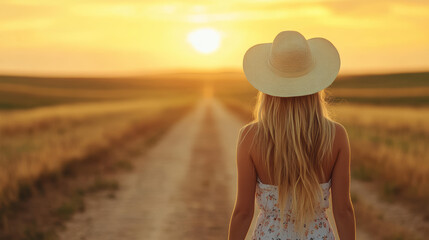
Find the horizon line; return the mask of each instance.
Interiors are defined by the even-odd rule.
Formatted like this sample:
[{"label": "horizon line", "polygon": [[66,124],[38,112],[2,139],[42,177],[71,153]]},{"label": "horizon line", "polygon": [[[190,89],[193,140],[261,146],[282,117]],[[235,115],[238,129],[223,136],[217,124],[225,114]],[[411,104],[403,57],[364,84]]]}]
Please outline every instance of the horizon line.
[{"label": "horizon line", "polygon": [[[239,74],[244,76],[242,69],[236,68],[228,68],[206,69],[197,69],[179,68],[181,69],[170,70],[154,71],[143,73],[129,71],[129,73],[109,73],[101,74],[103,73],[89,74],[60,74],[38,73],[22,73],[24,74],[16,73],[0,72],[0,77],[16,77],[39,78],[46,78],[81,79],[106,79],[129,78],[134,78],[157,77],[176,75],[178,76],[181,75],[212,74]],[[360,73],[358,72],[353,72],[339,73],[337,77],[357,76],[380,75],[394,75],[401,74],[424,73],[429,73],[429,69],[418,69],[414,70],[384,71],[369,71]]]}]

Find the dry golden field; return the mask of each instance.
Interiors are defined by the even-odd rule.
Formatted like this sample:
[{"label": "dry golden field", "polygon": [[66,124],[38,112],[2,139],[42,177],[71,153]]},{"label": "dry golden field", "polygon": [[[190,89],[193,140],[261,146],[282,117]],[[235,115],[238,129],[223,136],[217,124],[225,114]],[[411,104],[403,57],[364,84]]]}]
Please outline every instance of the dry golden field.
[{"label": "dry golden field", "polygon": [[13,201],[27,198],[31,184],[42,175],[60,171],[67,163],[84,159],[94,151],[115,147],[119,139],[128,137],[145,125],[150,124],[152,128],[157,128],[153,123],[162,122],[162,118],[168,118],[170,111],[188,106],[192,106],[201,93],[201,83],[192,81],[174,81],[157,77],[142,80],[136,79],[62,79],[15,77],[0,77],[0,202],[2,207]]},{"label": "dry golden field", "polygon": [[43,173],[56,171],[67,162],[81,159],[95,149],[110,147],[111,141],[121,137],[136,125],[152,121],[166,114],[166,110],[183,106],[191,103],[194,99],[185,97],[180,99],[173,98],[167,99],[149,99],[114,102],[105,102],[98,104],[89,103],[77,104],[70,106],[57,106],[28,110],[19,111],[5,115],[0,122],[0,130],[3,139],[0,143],[1,153],[0,190],[2,194],[1,199],[5,201],[14,200],[19,194],[19,182],[34,179]]}]

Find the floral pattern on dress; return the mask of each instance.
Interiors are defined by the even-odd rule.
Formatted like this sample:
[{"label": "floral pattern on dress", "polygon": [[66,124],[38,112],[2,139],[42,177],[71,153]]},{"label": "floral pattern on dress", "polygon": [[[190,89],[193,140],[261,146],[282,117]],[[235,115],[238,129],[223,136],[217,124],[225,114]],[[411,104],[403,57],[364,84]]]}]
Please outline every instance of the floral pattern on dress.
[{"label": "floral pattern on dress", "polygon": [[[252,235],[252,240],[301,240],[298,235],[294,230],[294,226],[295,220],[291,213],[291,209],[285,209],[285,215],[283,225],[280,221],[280,211],[278,201],[277,203],[278,195],[277,186],[264,184],[258,179],[256,190],[256,201],[260,211],[257,220],[255,228]],[[309,226],[304,225],[305,232],[304,233],[305,239],[310,240],[336,240],[327,216],[326,210],[329,206],[329,199],[331,183],[331,179],[329,182],[321,184],[323,192],[323,200],[320,201],[320,207],[314,219]],[[288,198],[289,204],[291,203],[291,198]]]}]

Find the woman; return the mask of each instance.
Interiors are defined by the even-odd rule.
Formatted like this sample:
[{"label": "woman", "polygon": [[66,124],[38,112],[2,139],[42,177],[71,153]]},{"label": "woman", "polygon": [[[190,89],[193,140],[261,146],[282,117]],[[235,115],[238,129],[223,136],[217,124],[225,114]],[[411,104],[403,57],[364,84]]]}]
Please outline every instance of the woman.
[{"label": "woman", "polygon": [[237,147],[237,163],[238,179],[237,196],[230,223],[229,240],[244,239],[247,233],[253,217],[255,197],[260,211],[251,239],[304,239],[323,240],[336,239],[327,217],[326,210],[329,206],[330,190],[332,194],[332,207],[340,240],[355,240],[355,217],[350,195],[350,151],[348,135],[344,127],[330,118],[326,107],[324,90],[335,80],[340,68],[340,58],[337,50],[328,40],[321,38],[305,39],[300,33],[293,31],[283,31],[278,34],[272,43],[257,44],[246,51],[243,62],[243,69],[247,79],[259,92],[254,114],[254,120],[240,129]]}]

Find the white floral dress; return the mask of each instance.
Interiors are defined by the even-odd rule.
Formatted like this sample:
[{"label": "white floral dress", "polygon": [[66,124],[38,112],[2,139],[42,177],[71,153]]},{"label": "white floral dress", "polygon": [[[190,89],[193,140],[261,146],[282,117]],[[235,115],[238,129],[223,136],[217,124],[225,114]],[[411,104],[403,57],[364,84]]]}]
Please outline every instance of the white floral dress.
[{"label": "white floral dress", "polygon": [[[285,209],[285,220],[282,228],[279,217],[280,213],[277,201],[278,197],[277,186],[265,184],[263,184],[258,177],[257,181],[256,192],[256,201],[260,210],[254,231],[252,235],[252,240],[300,240],[299,236],[294,230],[294,222],[295,222],[290,209]],[[327,217],[326,209],[329,207],[329,199],[331,183],[331,179],[329,182],[320,184],[323,191],[323,199],[320,203],[320,210],[313,221],[311,225],[307,226],[304,225],[305,233],[305,240],[335,240],[335,237]]]}]

